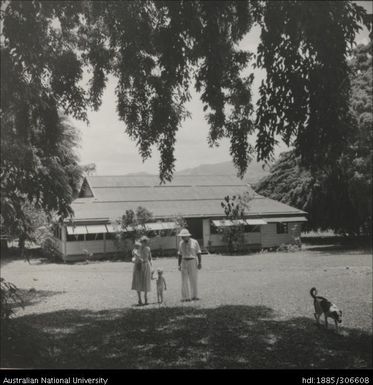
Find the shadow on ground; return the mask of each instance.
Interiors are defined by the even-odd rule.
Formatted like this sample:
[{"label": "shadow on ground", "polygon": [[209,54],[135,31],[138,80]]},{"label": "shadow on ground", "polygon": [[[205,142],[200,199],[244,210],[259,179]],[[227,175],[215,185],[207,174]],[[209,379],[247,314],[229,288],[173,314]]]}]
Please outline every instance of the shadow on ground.
[{"label": "shadow on ground", "polygon": [[62,368],[359,368],[372,366],[372,335],[357,330],[344,329],[342,335],[316,327],[313,320],[306,318],[294,318],[286,321],[277,319],[270,308],[259,306],[223,306],[210,309],[185,307],[167,308],[147,308],[112,310],[99,312],[70,310],[26,316],[12,320],[13,327],[7,338],[2,338],[2,367]]},{"label": "shadow on ground", "polygon": [[[19,293],[22,299],[22,304],[24,308],[28,306],[32,306],[44,301],[49,297],[65,293],[64,291],[39,290],[37,290],[33,288],[29,289],[19,289]],[[19,307],[18,304],[14,307]]]},{"label": "shadow on ground", "polygon": [[48,264],[59,264],[63,263],[62,258],[54,257],[50,256],[49,258],[43,255],[42,249],[39,247],[30,248],[26,249],[24,257],[22,256],[20,251],[18,247],[9,247],[6,251],[2,252],[0,256],[0,266],[3,267],[12,262],[17,261],[24,261],[25,264],[35,265]]},{"label": "shadow on ground", "polygon": [[370,254],[373,250],[367,246],[363,245],[359,247],[355,246],[350,246],[334,244],[316,246],[305,244],[304,246],[304,250],[321,253],[325,256],[332,255],[354,254],[357,255]]},{"label": "shadow on ground", "polygon": [[372,238],[363,236],[359,237],[346,237],[336,236],[334,237],[306,237],[302,238],[302,242],[304,246],[304,248],[310,251],[317,251],[335,254],[346,253],[353,252],[359,254],[371,253],[372,249]]}]

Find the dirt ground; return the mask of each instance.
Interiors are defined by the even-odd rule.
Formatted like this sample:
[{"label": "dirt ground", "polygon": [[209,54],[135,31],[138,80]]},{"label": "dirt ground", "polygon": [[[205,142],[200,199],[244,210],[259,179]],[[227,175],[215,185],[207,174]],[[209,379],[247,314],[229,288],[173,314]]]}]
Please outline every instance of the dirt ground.
[{"label": "dirt ground", "polygon": [[[283,252],[259,253],[243,256],[203,255],[202,269],[199,273],[199,290],[200,302],[180,303],[180,273],[177,269],[177,258],[154,259],[153,268],[163,268],[167,286],[164,305],[157,305],[154,285],[150,297],[150,305],[139,308],[134,306],[137,301],[136,293],[130,290],[133,264],[125,262],[94,262],[71,264],[51,263],[41,260],[33,260],[31,265],[19,260],[2,264],[1,276],[26,291],[28,299],[27,306],[16,313],[17,319],[31,322],[58,341],[68,335],[70,339],[78,329],[80,333],[87,333],[84,325],[99,332],[101,345],[108,336],[107,324],[101,331],[93,323],[100,321],[129,324],[145,333],[150,340],[142,345],[137,341],[136,348],[153,360],[142,361],[130,348],[117,347],[117,354],[110,348],[104,361],[83,364],[89,367],[176,367],[323,367],[362,367],[371,366],[371,348],[366,350],[366,338],[372,336],[372,254],[367,250],[347,250],[331,245],[309,247],[299,252]],[[180,357],[175,361],[156,352],[159,346],[151,342],[157,333],[172,326],[178,320],[188,320],[188,316],[193,323],[200,319],[198,341],[202,341],[201,354],[197,361],[183,362]],[[314,286],[318,289],[319,294],[331,300],[343,311],[343,322],[339,337],[338,343],[324,346],[324,329],[315,327],[312,299],[308,291]],[[235,360],[230,352],[233,346],[220,355],[219,350],[233,342],[232,338],[249,339],[252,346],[260,335],[267,349],[253,356],[244,345]],[[322,344],[321,358],[308,359],[306,353],[314,342],[315,336],[318,344]],[[67,358],[63,348],[59,347],[56,354],[60,357],[56,362],[56,367],[68,367],[75,364]],[[352,357],[344,358],[351,342],[360,339],[364,346],[356,345]],[[266,354],[272,352],[275,346],[277,353],[282,352],[282,358],[269,359]],[[213,334],[220,329],[222,339],[214,344]],[[117,332],[128,344],[129,331]],[[294,354],[293,358],[286,358],[289,343]],[[176,329],[181,333],[189,329],[189,323]],[[207,340],[203,343],[204,329],[208,327]],[[328,335],[332,339],[337,338],[331,330]],[[257,325],[258,336],[250,325]],[[284,345],[278,343],[290,339]]]},{"label": "dirt ground", "polygon": [[[309,294],[310,287],[315,286],[320,294],[338,305],[343,311],[343,326],[372,331],[372,255],[361,251],[342,251],[330,246],[316,246],[297,253],[260,253],[244,256],[203,255],[203,267],[199,274],[199,295],[202,301],[183,305],[197,307],[215,307],[221,305],[262,305],[271,307],[279,317],[309,316],[313,318],[312,300]],[[1,275],[21,289],[30,290],[30,304],[18,312],[19,316],[32,313],[42,313],[67,309],[84,309],[94,311],[123,308],[133,306],[137,301],[136,293],[130,290],[133,264],[126,262],[95,262],[71,264],[55,264],[45,263],[41,260],[33,260],[31,265],[19,260],[7,264],[1,268]],[[169,289],[165,292],[165,306],[180,306],[180,273],[177,269],[177,258],[160,258],[153,261],[153,269],[162,268]],[[150,307],[156,306],[155,282],[150,297]]]}]

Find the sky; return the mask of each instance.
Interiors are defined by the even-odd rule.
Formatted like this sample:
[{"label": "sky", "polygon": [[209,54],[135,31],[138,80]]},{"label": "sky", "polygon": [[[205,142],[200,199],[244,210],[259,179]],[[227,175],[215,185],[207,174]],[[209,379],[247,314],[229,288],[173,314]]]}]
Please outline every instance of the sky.
[{"label": "sky", "polygon": [[[96,175],[116,175],[143,172],[158,174],[159,155],[157,149],[154,149],[151,158],[143,162],[135,144],[126,133],[124,122],[119,121],[116,109],[116,102],[115,91],[116,81],[114,77],[109,77],[106,89],[103,95],[103,102],[98,112],[90,111],[88,114],[89,124],[72,119],[71,123],[80,131],[81,141],[79,152],[81,164],[96,163]],[[175,167],[177,171],[198,166],[202,164],[212,164],[231,160],[229,152],[229,139],[220,140],[219,147],[209,147],[207,140],[209,128],[204,116],[203,106],[196,91],[190,87],[192,98],[186,105],[187,110],[191,113],[191,117],[183,122],[176,136],[175,154],[176,160]],[[255,26],[240,44],[240,48],[248,50],[255,53],[260,40],[260,30]],[[253,70],[255,77],[253,88],[253,102],[255,103],[258,97],[258,88],[265,75],[263,71]],[[368,43],[368,31],[365,29],[359,33],[356,39],[357,44]],[[372,3],[367,1],[358,1],[358,3],[366,8],[368,12],[372,14]],[[275,149],[275,155],[287,149],[286,145],[282,143]],[[250,143],[255,144],[255,136],[249,138]]]}]

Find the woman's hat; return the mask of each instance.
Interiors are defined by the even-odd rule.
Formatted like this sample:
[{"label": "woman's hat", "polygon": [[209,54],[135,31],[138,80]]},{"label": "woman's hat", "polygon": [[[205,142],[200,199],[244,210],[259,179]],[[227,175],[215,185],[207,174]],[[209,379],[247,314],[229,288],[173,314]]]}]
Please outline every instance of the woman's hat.
[{"label": "woman's hat", "polygon": [[149,238],[148,237],[144,235],[145,236],[143,236],[140,238],[140,242],[148,242],[149,240]]},{"label": "woman's hat", "polygon": [[178,235],[180,237],[187,237],[191,236],[191,235],[187,229],[182,229]]},{"label": "woman's hat", "polygon": [[136,240],[134,244],[134,246],[141,246],[141,242],[138,240]]}]

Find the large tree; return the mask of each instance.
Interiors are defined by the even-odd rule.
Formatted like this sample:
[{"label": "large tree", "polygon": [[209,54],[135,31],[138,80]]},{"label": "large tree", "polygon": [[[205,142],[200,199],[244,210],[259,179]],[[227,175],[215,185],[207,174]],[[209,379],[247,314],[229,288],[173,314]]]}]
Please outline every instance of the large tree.
[{"label": "large tree", "polygon": [[[4,112],[2,116],[1,139],[1,217],[3,232],[9,237],[14,239],[18,238],[21,251],[23,254],[26,240],[33,241],[37,240],[40,227],[47,226],[52,218],[53,212],[62,218],[72,214],[69,204],[77,195],[82,173],[75,150],[78,139],[77,131],[62,117],[55,116],[56,122],[54,127],[43,121],[32,122],[32,116],[26,131],[18,132],[15,128],[15,115],[11,112]],[[54,129],[53,138],[50,132]]]},{"label": "large tree", "polygon": [[[160,152],[160,177],[162,182],[172,178],[175,160],[174,149],[176,132],[188,114],[184,104],[190,99],[190,87],[194,85],[199,92],[210,128],[208,141],[213,146],[226,136],[231,142],[230,152],[241,176],[255,152],[259,159],[271,158],[277,134],[288,144],[292,143],[304,162],[323,168],[330,167],[340,158],[352,118],[348,107],[350,85],[347,58],[351,51],[355,37],[362,24],[371,25],[364,9],[351,1],[121,1],[56,1],[3,1],[1,12],[1,79],[1,133],[2,145],[1,171],[2,215],[7,221],[22,216],[22,206],[26,201],[48,212],[53,210],[67,216],[80,174],[75,156],[71,150],[72,130],[65,130],[61,115],[67,115],[86,121],[88,108],[99,109],[109,73],[116,78],[117,111],[129,134],[137,144],[143,159],[149,158],[155,146]],[[262,33],[257,57],[237,46],[255,24],[260,25]],[[249,67],[253,63],[265,70],[267,75],[260,88],[260,98],[255,109],[251,99],[253,74]],[[258,138],[255,148],[249,144],[249,137],[257,131]],[[83,74],[89,78],[88,87],[83,87]]]},{"label": "large tree", "polygon": [[373,86],[372,41],[368,44],[358,46],[354,51],[353,59],[351,64],[353,71],[351,106],[351,110],[355,120],[354,130],[352,130],[349,145],[346,150],[345,163],[346,166],[350,198],[360,218],[370,218],[370,225],[371,227],[372,199],[372,178],[373,138]]},{"label": "large tree", "polygon": [[256,187],[257,192],[272,198],[295,206],[309,212],[309,227],[315,229],[327,229],[331,228],[339,232],[358,233],[362,230],[371,233],[372,193],[372,172],[373,136],[372,132],[373,114],[372,85],[372,42],[367,45],[361,45],[356,48],[350,61],[352,92],[349,105],[352,118],[344,148],[333,168],[321,168],[317,170],[303,166],[301,161],[294,151],[283,153],[271,169],[271,174],[260,181]]},{"label": "large tree", "polygon": [[[174,150],[176,132],[188,114],[184,105],[190,98],[190,88],[193,84],[200,93],[210,128],[209,143],[214,146],[223,137],[230,138],[230,152],[241,176],[255,152],[259,159],[270,159],[279,134],[287,144],[293,144],[305,163],[332,164],[341,152],[351,118],[347,106],[350,88],[347,58],[361,24],[371,25],[364,9],[350,1],[109,1],[105,2],[79,1],[52,2],[48,1],[8,1],[3,8],[2,48],[12,70],[5,76],[12,78],[17,86],[22,81],[25,88],[21,91],[5,90],[6,95],[15,102],[14,111],[19,131],[28,126],[23,116],[32,114],[34,118],[50,108],[59,108],[77,118],[85,119],[87,107],[99,108],[108,75],[113,73],[118,81],[116,89],[118,114],[130,136],[135,140],[143,159],[150,157],[154,146],[160,151],[160,176],[162,181],[172,179],[175,159]],[[250,52],[238,48],[239,43],[255,23],[262,29],[257,58]],[[252,62],[266,71],[267,76],[260,88],[260,98],[255,109],[251,100],[252,74],[249,67]],[[88,90],[80,86],[84,69],[91,73]],[[254,149],[249,143],[249,138],[258,129],[258,139]],[[21,92],[27,96],[27,104],[20,98]],[[243,77],[243,70],[250,73]]]}]

